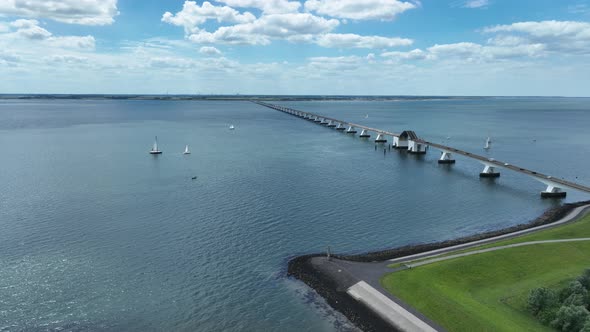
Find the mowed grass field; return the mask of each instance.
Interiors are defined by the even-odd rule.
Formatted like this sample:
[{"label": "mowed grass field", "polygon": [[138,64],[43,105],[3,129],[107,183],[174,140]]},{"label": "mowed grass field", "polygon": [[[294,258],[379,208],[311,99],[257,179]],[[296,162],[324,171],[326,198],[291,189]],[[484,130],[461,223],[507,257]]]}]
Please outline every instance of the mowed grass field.
[{"label": "mowed grass field", "polygon": [[[434,263],[386,275],[382,280],[383,286],[392,293],[450,331],[551,331],[526,311],[526,299],[530,290],[539,287],[559,287],[580,275],[584,269],[590,268],[590,241],[536,244],[467,256]],[[527,241],[590,237],[590,215],[578,221],[551,229],[496,243],[484,247],[497,246]]]}]

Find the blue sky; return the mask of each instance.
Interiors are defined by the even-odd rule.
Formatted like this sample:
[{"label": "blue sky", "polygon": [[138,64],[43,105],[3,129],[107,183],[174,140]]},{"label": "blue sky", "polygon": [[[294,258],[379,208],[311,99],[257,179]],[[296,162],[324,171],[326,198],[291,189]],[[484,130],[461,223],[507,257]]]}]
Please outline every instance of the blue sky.
[{"label": "blue sky", "polygon": [[223,0],[216,1],[135,0],[1,0],[0,8],[0,93],[71,93],[290,94],[437,95],[537,95],[590,96],[590,1],[438,0]]}]

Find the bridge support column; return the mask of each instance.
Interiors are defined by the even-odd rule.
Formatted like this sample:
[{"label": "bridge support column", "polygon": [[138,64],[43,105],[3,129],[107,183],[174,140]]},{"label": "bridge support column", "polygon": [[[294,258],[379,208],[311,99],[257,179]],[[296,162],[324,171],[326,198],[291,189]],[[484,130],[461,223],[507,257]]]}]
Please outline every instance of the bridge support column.
[{"label": "bridge support column", "polygon": [[327,127],[334,128],[332,127],[336,127],[336,123],[335,125],[334,123],[331,119],[327,125]]},{"label": "bridge support column", "polygon": [[408,147],[408,141],[406,140],[400,139],[400,137],[399,136],[395,136],[393,140],[393,147],[396,149],[407,149]]},{"label": "bridge support column", "polygon": [[313,121],[317,123],[319,123],[323,120],[320,120],[320,118],[316,116]]},{"label": "bridge support column", "polygon": [[322,125],[328,125],[329,124],[329,120],[328,122],[325,118],[319,123]]},{"label": "bridge support column", "polygon": [[359,137],[364,138],[369,138],[371,136],[367,130],[363,129],[360,134]]},{"label": "bridge support column", "polygon": [[495,170],[495,166],[492,164],[490,164],[484,163],[484,168],[482,172],[480,173],[480,177],[485,178],[495,178],[500,177],[500,173]]},{"label": "bridge support column", "polygon": [[355,127],[351,126],[349,126],[348,130],[346,132],[349,134],[353,134],[357,133],[357,129],[356,131]]},{"label": "bridge support column", "polygon": [[451,152],[443,150],[441,152],[441,156],[438,161],[439,164],[453,164],[456,162],[453,158],[452,160],[452,156]]},{"label": "bridge support column", "polygon": [[425,154],[427,145],[426,145],[422,143],[411,140],[409,141],[408,142],[408,152],[412,154]]},{"label": "bridge support column", "polygon": [[387,140],[384,136],[383,134],[379,133],[378,132],[376,139],[375,138],[375,143],[386,143],[387,141]]},{"label": "bridge support column", "polygon": [[345,130],[347,128],[345,127],[344,127],[342,123],[338,123],[337,128],[336,126],[336,130],[341,131]]},{"label": "bridge support column", "polygon": [[544,198],[565,198],[567,193],[561,190],[561,188],[552,185],[548,185],[547,189],[546,190],[541,192],[541,197]]}]

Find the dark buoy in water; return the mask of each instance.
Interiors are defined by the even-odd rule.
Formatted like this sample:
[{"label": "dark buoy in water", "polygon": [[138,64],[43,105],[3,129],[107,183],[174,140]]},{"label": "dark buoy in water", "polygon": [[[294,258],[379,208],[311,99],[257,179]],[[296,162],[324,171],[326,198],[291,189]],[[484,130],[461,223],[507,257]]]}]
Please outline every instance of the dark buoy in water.
[{"label": "dark buoy in water", "polygon": [[194,180],[197,179],[197,176],[194,176],[190,179]]}]

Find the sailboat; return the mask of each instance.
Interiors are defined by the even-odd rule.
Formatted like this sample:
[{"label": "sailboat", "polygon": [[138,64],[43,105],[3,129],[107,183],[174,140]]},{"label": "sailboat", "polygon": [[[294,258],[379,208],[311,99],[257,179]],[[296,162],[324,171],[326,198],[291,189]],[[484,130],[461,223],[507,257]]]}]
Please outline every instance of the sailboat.
[{"label": "sailboat", "polygon": [[235,128],[233,124],[229,126],[230,131],[231,130],[234,130]]},{"label": "sailboat", "polygon": [[154,155],[161,154],[162,154],[162,150],[161,152],[158,148],[157,141],[157,135],[155,138],[155,141],[152,148],[149,153]]},{"label": "sailboat", "polygon": [[368,114],[366,114],[365,117],[365,119],[368,118]]},{"label": "sailboat", "polygon": [[490,149],[491,140],[489,136],[488,136],[486,140],[486,142],[484,148],[484,149],[488,150],[486,149]]},{"label": "sailboat", "polygon": [[184,152],[182,153],[186,155],[191,153],[189,150],[189,146],[187,145],[186,144]]}]

